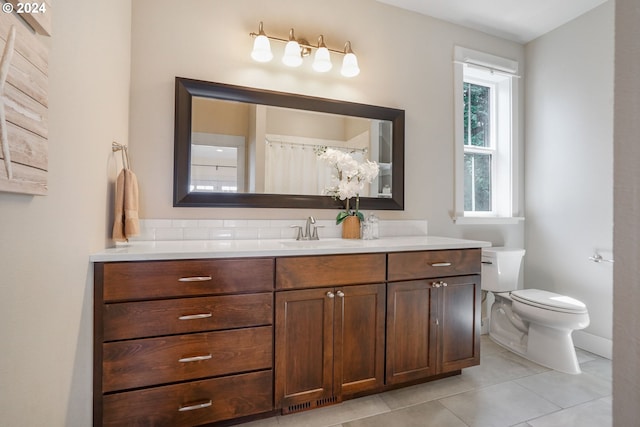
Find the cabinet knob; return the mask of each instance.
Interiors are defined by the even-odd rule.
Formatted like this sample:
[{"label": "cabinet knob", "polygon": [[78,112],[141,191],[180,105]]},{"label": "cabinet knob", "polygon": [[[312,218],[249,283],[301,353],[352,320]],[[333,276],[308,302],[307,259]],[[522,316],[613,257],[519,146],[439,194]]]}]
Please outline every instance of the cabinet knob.
[{"label": "cabinet knob", "polygon": [[326,293],[326,296],[329,298],[334,298],[335,296],[333,292],[330,291]]},{"label": "cabinet knob", "polygon": [[432,287],[439,288],[441,286],[440,282],[432,282]]},{"label": "cabinet knob", "polygon": [[449,285],[445,282],[441,282],[443,281],[440,282],[443,287],[447,287]]},{"label": "cabinet knob", "polygon": [[343,297],[346,295],[341,291],[337,291],[336,294],[337,296],[342,298]]}]

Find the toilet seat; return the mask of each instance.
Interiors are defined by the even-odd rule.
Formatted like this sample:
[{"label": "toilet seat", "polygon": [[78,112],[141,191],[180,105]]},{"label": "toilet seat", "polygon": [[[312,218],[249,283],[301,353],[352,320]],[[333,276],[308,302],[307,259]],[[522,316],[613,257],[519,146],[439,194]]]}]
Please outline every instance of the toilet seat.
[{"label": "toilet seat", "polygon": [[587,309],[584,303],[573,298],[557,294],[547,291],[535,289],[524,289],[510,292],[513,300],[531,306],[547,310],[571,314],[583,314],[587,313]]}]

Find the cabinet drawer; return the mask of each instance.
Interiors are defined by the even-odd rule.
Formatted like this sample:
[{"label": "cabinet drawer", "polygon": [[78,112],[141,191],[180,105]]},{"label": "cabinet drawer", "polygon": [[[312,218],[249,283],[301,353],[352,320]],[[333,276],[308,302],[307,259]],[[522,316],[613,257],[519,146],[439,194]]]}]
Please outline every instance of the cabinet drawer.
[{"label": "cabinet drawer", "polygon": [[144,390],[112,394],[104,397],[103,426],[169,426],[173,427],[192,426],[269,411],[273,410],[272,370],[265,371],[160,387]]},{"label": "cabinet drawer", "polygon": [[133,262],[103,263],[103,296],[105,302],[214,294],[266,291],[273,290],[274,259],[270,258],[248,258],[246,259],[229,259]]},{"label": "cabinet drawer", "polygon": [[273,331],[271,326],[261,327],[175,336],[115,342],[103,344],[103,392],[122,390],[140,387],[262,369],[272,368],[272,353]]},{"label": "cabinet drawer", "polygon": [[104,340],[108,341],[195,332],[265,325],[273,324],[273,293],[261,293],[259,294],[246,294],[135,302],[106,304],[103,311],[104,333]]},{"label": "cabinet drawer", "polygon": [[294,257],[278,258],[276,262],[276,289],[283,289],[307,288],[325,286],[335,286],[370,283],[380,283],[385,281],[386,258],[384,254],[355,254],[349,255]]},{"label": "cabinet drawer", "polygon": [[388,258],[388,281],[398,281],[424,278],[452,276],[480,273],[481,265],[481,249],[464,249],[462,250],[445,250],[413,252],[393,253],[389,253]]}]

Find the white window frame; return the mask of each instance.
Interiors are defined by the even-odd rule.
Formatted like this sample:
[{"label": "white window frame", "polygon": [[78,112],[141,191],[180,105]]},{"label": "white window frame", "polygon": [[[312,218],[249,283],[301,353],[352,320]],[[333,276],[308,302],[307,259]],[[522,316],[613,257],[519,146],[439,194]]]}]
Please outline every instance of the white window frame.
[{"label": "white window frame", "polygon": [[[519,180],[519,154],[520,146],[518,122],[518,108],[519,104],[518,93],[518,62],[482,52],[455,46],[454,51],[454,72],[455,154],[455,181],[454,214],[452,218],[456,224],[489,224],[516,223],[524,218],[516,216],[520,209]],[[464,146],[464,102],[463,97],[464,81],[491,87],[491,127],[490,134],[491,148]],[[464,152],[479,152],[486,153],[494,150],[492,160],[492,212],[464,211]]]}]

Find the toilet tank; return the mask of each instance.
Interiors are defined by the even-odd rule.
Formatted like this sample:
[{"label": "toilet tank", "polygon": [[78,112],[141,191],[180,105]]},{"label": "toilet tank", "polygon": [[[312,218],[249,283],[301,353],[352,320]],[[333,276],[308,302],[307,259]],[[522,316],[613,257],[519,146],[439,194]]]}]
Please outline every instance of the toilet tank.
[{"label": "toilet tank", "polygon": [[525,253],[524,249],[501,247],[482,248],[481,287],[484,290],[494,292],[509,292],[517,289],[522,260]]}]

